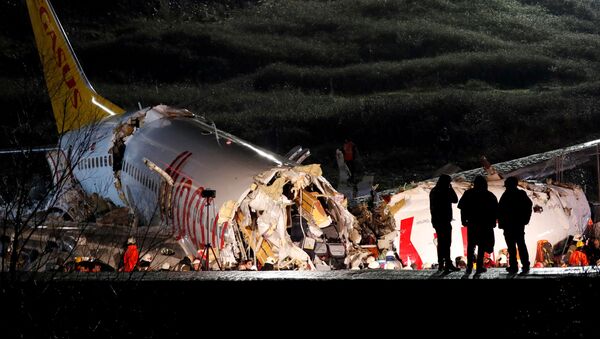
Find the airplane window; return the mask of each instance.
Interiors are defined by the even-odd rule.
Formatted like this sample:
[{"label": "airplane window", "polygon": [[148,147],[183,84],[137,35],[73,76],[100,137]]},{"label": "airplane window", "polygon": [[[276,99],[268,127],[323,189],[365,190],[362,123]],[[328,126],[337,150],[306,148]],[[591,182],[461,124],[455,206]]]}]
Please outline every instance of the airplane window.
[{"label": "airplane window", "polygon": [[108,155],[108,165],[111,166],[112,166],[112,155]]},{"label": "airplane window", "polygon": [[106,156],[103,156],[102,158],[102,162],[103,166],[107,166],[107,161]]}]

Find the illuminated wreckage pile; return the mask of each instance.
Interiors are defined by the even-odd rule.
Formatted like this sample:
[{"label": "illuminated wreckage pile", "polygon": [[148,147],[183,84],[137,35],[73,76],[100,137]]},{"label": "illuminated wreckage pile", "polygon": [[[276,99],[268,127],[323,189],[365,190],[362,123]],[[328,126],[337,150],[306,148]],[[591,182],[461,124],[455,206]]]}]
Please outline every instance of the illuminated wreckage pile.
[{"label": "illuminated wreckage pile", "polygon": [[255,181],[237,202],[231,200],[224,203],[219,212],[219,224],[228,223],[236,227],[230,227],[225,237],[225,246],[220,250],[219,257],[225,266],[235,263],[235,257],[245,258],[250,248],[258,261],[263,265],[270,257],[275,259],[275,267],[282,269],[315,269],[313,258],[336,258],[342,267],[348,265],[350,256],[356,251],[361,238],[355,226],[356,219],[347,209],[347,199],[324,179],[319,164],[289,168],[275,168],[256,176]]}]

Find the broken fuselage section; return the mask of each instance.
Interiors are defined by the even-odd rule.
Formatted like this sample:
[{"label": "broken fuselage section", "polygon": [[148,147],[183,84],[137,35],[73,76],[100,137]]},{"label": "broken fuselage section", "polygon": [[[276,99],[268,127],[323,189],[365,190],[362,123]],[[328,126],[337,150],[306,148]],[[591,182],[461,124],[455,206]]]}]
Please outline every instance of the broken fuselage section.
[{"label": "broken fuselage section", "polygon": [[[329,236],[346,250],[355,219],[346,209],[344,196],[335,191],[322,176],[318,165],[305,166],[260,148],[220,130],[211,122],[188,111],[161,105],[110,118],[99,123],[66,133],[61,140],[60,147],[70,161],[73,177],[87,195],[96,193],[118,206],[128,206],[141,225],[160,224],[170,227],[189,257],[194,256],[210,243],[223,262],[233,264],[237,259],[255,256],[262,263],[271,255],[282,265],[311,267],[316,245],[327,240],[321,229],[332,231],[336,236]],[[303,236],[291,240],[292,229],[299,222]]]}]

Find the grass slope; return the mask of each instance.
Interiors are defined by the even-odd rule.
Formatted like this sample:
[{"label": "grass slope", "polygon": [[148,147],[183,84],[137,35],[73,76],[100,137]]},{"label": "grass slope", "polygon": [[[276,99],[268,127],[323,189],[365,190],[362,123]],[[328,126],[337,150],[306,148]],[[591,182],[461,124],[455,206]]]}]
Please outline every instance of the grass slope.
[{"label": "grass slope", "polygon": [[[78,5],[56,0],[55,7],[86,72],[101,94],[126,107],[162,103],[184,105],[213,119],[222,128],[281,153],[298,144],[312,148],[312,161],[323,163],[327,175],[334,178],[333,152],[347,136],[353,137],[362,154],[366,171],[374,172],[387,187],[426,177],[445,162],[438,141],[438,131],[447,126],[452,143],[450,160],[465,168],[478,166],[478,155],[485,154],[495,162],[563,146],[600,136],[592,127],[599,125],[598,94],[600,87],[600,3],[590,0],[441,0],[253,1],[205,2],[183,1],[137,3],[133,1],[106,1],[101,5]],[[21,33],[28,22],[8,27],[0,39],[0,46],[12,53],[1,56],[3,104],[11,105],[18,101],[19,91],[8,89],[15,78],[23,79],[21,63],[37,62],[30,35]],[[9,1],[2,10],[20,11],[25,9]],[[40,108],[48,102],[40,95],[31,95]]]}]

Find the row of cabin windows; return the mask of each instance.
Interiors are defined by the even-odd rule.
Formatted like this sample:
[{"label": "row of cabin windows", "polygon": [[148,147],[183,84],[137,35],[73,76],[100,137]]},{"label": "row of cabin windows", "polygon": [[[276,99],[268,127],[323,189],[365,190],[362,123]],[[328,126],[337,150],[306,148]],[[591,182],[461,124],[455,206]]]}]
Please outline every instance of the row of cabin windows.
[{"label": "row of cabin windows", "polygon": [[112,155],[105,155],[105,156],[85,158],[82,159],[78,162],[77,167],[79,170],[83,170],[104,167],[108,167],[108,166],[112,167]]},{"label": "row of cabin windows", "polygon": [[126,161],[124,161],[123,166],[123,171],[129,175],[137,181],[157,194],[159,190],[159,182],[154,178],[145,173],[137,168]]}]

